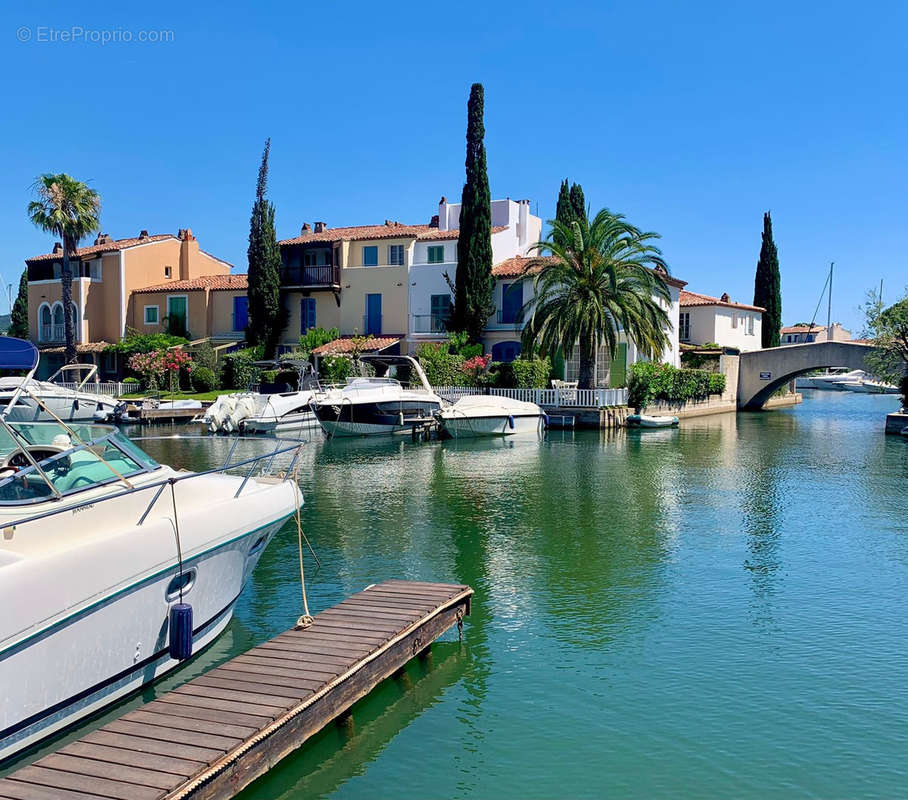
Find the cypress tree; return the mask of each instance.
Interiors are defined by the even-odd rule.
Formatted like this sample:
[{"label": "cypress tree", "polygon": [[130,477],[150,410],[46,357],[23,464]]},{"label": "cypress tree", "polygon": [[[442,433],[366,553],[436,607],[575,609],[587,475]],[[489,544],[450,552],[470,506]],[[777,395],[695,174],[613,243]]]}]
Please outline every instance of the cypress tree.
[{"label": "cypress tree", "polygon": [[[569,229],[574,221],[579,222],[585,235],[588,228],[587,211],[582,187],[578,183],[570,184],[566,178],[561,184],[557,201],[555,219]],[[555,243],[565,247],[571,243],[559,241],[559,235],[555,233]]]},{"label": "cypress tree", "polygon": [[18,294],[11,309],[10,322],[8,331],[8,335],[12,337],[27,339],[29,335],[28,306],[28,287],[27,270],[24,270],[21,276],[18,290]]},{"label": "cypress tree", "polygon": [[571,185],[570,194],[570,201],[573,213],[574,221],[579,223],[584,234],[585,239],[589,229],[587,210],[584,194],[582,188],[579,184],[575,183]]},{"label": "cypress tree", "polygon": [[779,346],[782,320],[781,283],[777,249],[773,239],[771,213],[765,212],[763,221],[762,243],[755,276],[754,304],[765,309],[762,318],[762,346],[766,348]]},{"label": "cypress tree", "polygon": [[492,272],[491,221],[491,202],[484,142],[484,92],[482,84],[474,83],[471,88],[468,104],[468,115],[466,139],[466,179],[462,194],[457,251],[458,260],[455,284],[454,329],[467,333],[469,343],[475,343],[480,341],[487,319],[494,309],[492,299],[494,284]]},{"label": "cypress tree", "polygon": [[283,314],[280,299],[280,271],[281,261],[274,223],[274,206],[266,199],[270,137],[266,141],[257,181],[256,196],[251,215],[248,254],[248,291],[249,322],[246,333],[250,344],[264,346],[264,358],[273,358],[283,327]]}]

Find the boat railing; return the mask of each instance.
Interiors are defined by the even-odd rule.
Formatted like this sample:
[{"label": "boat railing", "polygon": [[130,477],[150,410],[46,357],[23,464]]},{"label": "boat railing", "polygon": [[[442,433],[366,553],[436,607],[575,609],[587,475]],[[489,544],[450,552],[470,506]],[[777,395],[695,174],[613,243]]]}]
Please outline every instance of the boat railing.
[{"label": "boat railing", "polygon": [[[233,497],[238,498],[256,471],[256,466],[267,460],[269,465],[259,475],[267,475],[277,457],[284,454],[293,453],[290,463],[281,476],[284,481],[290,479],[304,443],[297,440],[277,439],[274,450],[231,463],[231,459],[240,439],[238,437],[233,443],[223,465],[205,470],[178,475],[117,491],[102,497],[96,496],[75,504],[68,504],[24,517],[5,523],[4,527],[9,528],[52,517],[65,512],[70,512],[126,496],[154,490],[154,494],[137,522],[138,527],[142,525],[162,493],[168,487],[204,476],[224,473],[228,470],[247,467],[242,480]],[[145,439],[159,439],[175,437],[141,437]],[[58,501],[62,498],[54,498]]]}]

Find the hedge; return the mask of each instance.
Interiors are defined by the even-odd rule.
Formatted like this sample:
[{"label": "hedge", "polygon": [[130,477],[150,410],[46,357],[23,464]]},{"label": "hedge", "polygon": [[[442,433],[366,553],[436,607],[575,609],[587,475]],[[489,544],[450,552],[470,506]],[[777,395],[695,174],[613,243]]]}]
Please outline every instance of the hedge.
[{"label": "hedge", "polygon": [[496,362],[490,365],[489,372],[493,385],[497,388],[547,388],[551,368],[551,364],[548,358],[533,357],[533,359],[519,358],[511,362]]},{"label": "hedge", "polygon": [[448,343],[424,343],[417,348],[416,355],[426,375],[428,382],[433,386],[450,386],[463,385],[468,378],[461,368],[465,360],[462,355],[450,353]]},{"label": "hedge", "polygon": [[254,348],[246,348],[224,356],[223,360],[224,366],[223,370],[222,383],[225,388],[229,388],[245,390],[249,385],[258,381],[260,372],[259,368],[253,363],[261,357],[259,352]]},{"label": "hedge", "polygon": [[634,408],[642,408],[656,401],[661,401],[671,404],[679,404],[692,400],[704,399],[712,394],[720,394],[724,392],[726,382],[725,375],[702,370],[690,369],[679,369],[667,364],[651,362],[638,362],[630,366],[628,383],[629,389],[628,405]]}]

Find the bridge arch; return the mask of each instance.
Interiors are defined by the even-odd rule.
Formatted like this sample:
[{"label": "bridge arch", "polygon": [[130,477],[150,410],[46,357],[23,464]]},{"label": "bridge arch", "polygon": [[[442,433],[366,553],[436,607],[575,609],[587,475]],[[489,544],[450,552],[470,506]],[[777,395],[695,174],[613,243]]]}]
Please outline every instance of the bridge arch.
[{"label": "bridge arch", "polygon": [[841,367],[853,370],[866,368],[865,358],[874,347],[866,344],[846,341],[797,344],[740,353],[737,403],[739,408],[759,411],[774,392],[797,376],[819,369]]}]

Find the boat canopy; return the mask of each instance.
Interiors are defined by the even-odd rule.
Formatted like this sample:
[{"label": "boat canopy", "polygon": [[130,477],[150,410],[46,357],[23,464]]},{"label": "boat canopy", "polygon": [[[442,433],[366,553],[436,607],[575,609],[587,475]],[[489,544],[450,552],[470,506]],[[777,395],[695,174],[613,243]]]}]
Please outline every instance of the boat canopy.
[{"label": "boat canopy", "polygon": [[12,337],[0,336],[0,369],[30,371],[37,365],[39,358],[38,350],[32,342]]}]

